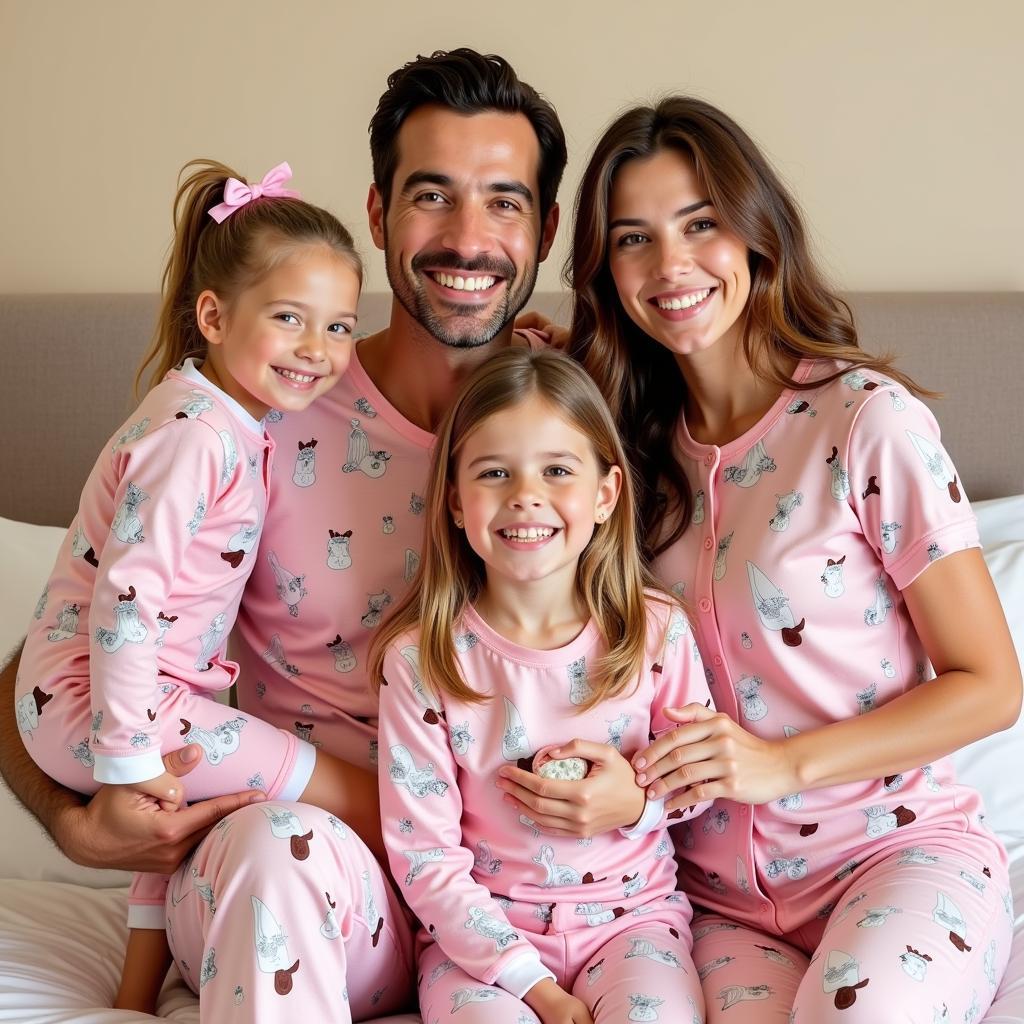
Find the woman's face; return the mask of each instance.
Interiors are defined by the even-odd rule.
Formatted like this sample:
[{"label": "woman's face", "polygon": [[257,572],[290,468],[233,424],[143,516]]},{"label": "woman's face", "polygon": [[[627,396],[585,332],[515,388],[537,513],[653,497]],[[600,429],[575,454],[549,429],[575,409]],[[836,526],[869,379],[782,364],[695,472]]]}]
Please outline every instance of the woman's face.
[{"label": "woman's face", "polygon": [[722,225],[705,187],[700,183],[691,160],[674,149],[664,149],[649,157],[631,159],[620,167],[613,182],[609,205],[608,262],[620,301],[627,315],[647,334],[680,358],[692,357],[726,338],[735,346],[741,337],[742,314],[751,291],[747,249],[743,241]]}]

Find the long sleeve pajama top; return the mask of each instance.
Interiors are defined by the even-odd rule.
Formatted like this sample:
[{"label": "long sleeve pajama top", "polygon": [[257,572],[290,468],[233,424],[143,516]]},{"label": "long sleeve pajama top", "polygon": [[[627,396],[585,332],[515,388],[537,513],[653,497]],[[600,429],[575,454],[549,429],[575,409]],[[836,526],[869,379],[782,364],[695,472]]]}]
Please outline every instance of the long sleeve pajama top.
[{"label": "long sleeve pajama top", "polygon": [[663,709],[710,700],[703,667],[685,616],[678,607],[649,599],[647,652],[637,685],[581,714],[575,713],[589,695],[588,669],[605,649],[593,622],[571,644],[554,651],[534,651],[517,646],[496,633],[469,607],[454,639],[460,671],[468,684],[491,699],[475,705],[431,692],[419,675],[417,635],[408,635],[388,650],[383,667],[387,683],[380,691],[380,754],[381,818],[394,874],[408,903],[448,956],[472,976],[520,995],[548,973],[528,940],[511,926],[503,908],[511,901],[536,904],[538,916],[559,921],[559,908],[593,925],[675,892],[675,867],[664,819],[634,841],[614,830],[585,842],[544,835],[503,800],[495,784],[497,769],[508,763],[527,767],[536,751],[577,737],[615,745],[627,758],[647,745],[651,736],[671,727]]}]

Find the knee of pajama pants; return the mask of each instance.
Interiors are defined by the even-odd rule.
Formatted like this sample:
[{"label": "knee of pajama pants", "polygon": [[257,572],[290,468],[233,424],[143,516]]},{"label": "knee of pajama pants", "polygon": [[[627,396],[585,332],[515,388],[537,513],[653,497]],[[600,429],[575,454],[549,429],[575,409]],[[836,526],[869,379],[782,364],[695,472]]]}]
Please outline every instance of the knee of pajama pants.
[{"label": "knee of pajama pants", "polygon": [[[167,903],[169,938],[183,975],[207,1006],[216,996],[211,979],[230,977],[250,994],[272,987],[277,994],[304,993],[299,1003],[322,997],[323,1018],[314,1013],[312,1019],[334,1019],[325,995],[329,988],[356,1008],[391,1012],[405,1000],[411,978],[411,931],[403,910],[369,849],[349,827],[332,814],[310,805],[271,801],[242,808],[220,822],[172,877]],[[353,977],[345,967],[351,961],[361,968]]]}]

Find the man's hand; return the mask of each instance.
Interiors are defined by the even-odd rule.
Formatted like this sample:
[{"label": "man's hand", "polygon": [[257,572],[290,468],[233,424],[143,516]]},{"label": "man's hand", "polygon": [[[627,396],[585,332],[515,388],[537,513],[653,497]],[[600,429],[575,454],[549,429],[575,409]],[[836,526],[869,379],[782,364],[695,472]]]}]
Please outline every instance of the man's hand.
[{"label": "man's hand", "polygon": [[550,752],[551,756],[559,758],[578,757],[589,761],[593,767],[582,781],[550,780],[510,765],[499,768],[497,785],[507,794],[504,799],[532,819],[536,826],[548,834],[586,838],[620,828],[633,826],[642,815],[645,805],[645,792],[637,785],[633,768],[612,745],[577,739]]},{"label": "man's hand", "polygon": [[[159,799],[130,785],[109,785],[101,787],[87,804],[63,808],[53,823],[54,838],[64,853],[75,862],[89,867],[122,869],[167,874],[172,873],[191,848],[224,816],[248,804],[266,799],[263,793],[253,790],[206,800],[178,810],[164,810]],[[187,745],[163,757],[167,774],[180,779],[194,768],[202,755],[197,745]],[[179,782],[179,793],[184,787]]]},{"label": "man's hand", "polygon": [[582,1001],[568,993],[549,978],[545,978],[530,988],[522,999],[537,1015],[543,1024],[593,1024],[593,1018],[587,1007]]},{"label": "man's hand", "polygon": [[516,316],[514,327],[518,331],[534,330],[547,335],[551,347],[563,350],[567,348],[570,336],[570,330],[556,323],[543,314],[537,311],[525,311]]}]

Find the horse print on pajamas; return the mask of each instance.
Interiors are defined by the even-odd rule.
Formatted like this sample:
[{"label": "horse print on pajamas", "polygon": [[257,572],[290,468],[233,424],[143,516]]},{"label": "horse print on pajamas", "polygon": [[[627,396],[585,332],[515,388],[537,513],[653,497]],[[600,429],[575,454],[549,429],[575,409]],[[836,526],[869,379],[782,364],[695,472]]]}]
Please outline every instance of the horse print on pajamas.
[{"label": "horse print on pajamas", "polygon": [[140,644],[147,638],[148,630],[141,621],[136,600],[137,594],[134,586],[130,586],[127,594],[119,594],[117,603],[114,607],[115,624],[113,629],[98,627],[95,632],[95,641],[103,651],[109,654],[117,652],[125,643]]},{"label": "horse print on pajamas", "polygon": [[385,474],[391,454],[383,450],[371,450],[368,435],[361,426],[359,418],[352,418],[350,422],[351,430],[349,437],[346,461],[341,468],[344,473],[361,472],[371,478],[379,478]]},{"label": "horse print on pajamas", "polygon": [[343,570],[349,568],[352,563],[350,551],[350,543],[353,531],[349,530],[342,533],[329,528],[329,537],[327,547],[327,556],[326,563],[329,568],[336,570]]},{"label": "horse print on pajamas", "polygon": [[833,446],[829,457],[825,460],[830,469],[831,475],[830,492],[832,497],[837,501],[845,501],[850,495],[850,485],[848,472],[843,466],[839,456],[837,447]]},{"label": "horse print on pajamas", "polygon": [[138,510],[140,505],[151,497],[129,480],[125,494],[115,514],[110,527],[111,533],[120,541],[127,544],[136,544],[145,541],[143,524],[139,516]]},{"label": "horse print on pajamas", "polygon": [[464,928],[471,928],[483,937],[493,940],[498,951],[502,950],[519,938],[519,934],[506,922],[500,920],[481,908],[477,907],[470,907],[468,911],[468,918],[464,924]]},{"label": "horse print on pajamas", "polygon": [[271,550],[267,556],[268,561],[272,568],[276,581],[278,598],[286,605],[289,615],[296,618],[299,614],[299,604],[308,592],[304,585],[305,575],[296,575],[282,566],[276,553]]},{"label": "horse print on pajamas", "polygon": [[295,485],[303,488],[312,486],[316,481],[315,459],[316,455],[315,450],[318,442],[316,437],[307,442],[298,441],[298,452],[292,477],[292,481]]},{"label": "horse print on pajamas", "polygon": [[408,748],[403,745],[391,746],[392,764],[389,770],[389,775],[395,784],[404,787],[420,800],[431,794],[444,797],[449,784],[436,778],[433,764],[429,763],[421,769],[415,766]]}]

